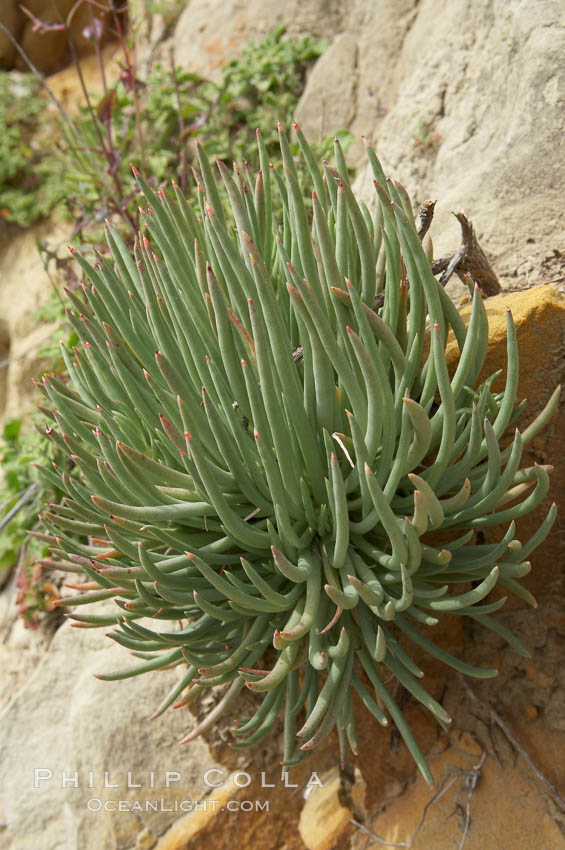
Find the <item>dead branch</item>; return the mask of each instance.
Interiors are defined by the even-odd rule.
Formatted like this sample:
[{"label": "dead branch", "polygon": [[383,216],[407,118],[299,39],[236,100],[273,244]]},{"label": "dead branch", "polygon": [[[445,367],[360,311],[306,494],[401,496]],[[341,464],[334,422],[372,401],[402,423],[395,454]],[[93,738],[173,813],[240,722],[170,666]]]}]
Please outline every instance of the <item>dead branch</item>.
[{"label": "dead branch", "polygon": [[[498,294],[502,290],[499,281],[477,240],[472,223],[461,213],[453,213],[461,225],[462,243],[455,253],[433,260],[432,265],[432,272],[434,276],[441,275],[439,282],[444,287],[455,271],[466,287],[469,283],[469,278],[478,285],[486,297]],[[426,201],[419,208],[417,224],[417,233],[422,242],[432,223],[436,201]],[[380,310],[384,303],[384,293],[380,292],[376,295],[373,305],[373,310]]]},{"label": "dead branch", "polygon": [[431,225],[433,219],[435,204],[436,206],[437,201],[425,201],[420,207],[418,213],[418,223],[417,230],[420,241],[423,241]]},{"label": "dead branch", "polygon": [[[380,837],[354,818],[349,818],[350,822],[371,839],[365,844],[364,850],[368,850],[372,843],[376,843],[389,847],[395,847],[410,848],[424,824],[429,808],[437,803],[455,783],[460,778],[463,782],[463,787],[468,790],[465,812],[465,818],[461,840],[457,850],[463,850],[471,823],[471,802],[473,794],[477,787],[481,775],[481,771],[487,755],[484,750],[478,763],[468,770],[456,768],[451,768],[441,782],[437,791],[424,807],[419,822],[411,836],[407,841],[397,842],[390,842]],[[456,805],[454,812],[458,810]]]},{"label": "dead branch", "polygon": [[[472,689],[468,682],[463,679],[463,685],[468,694],[482,707],[483,711],[487,709],[491,719],[496,724],[511,745],[521,757],[528,768],[545,788],[551,798],[561,811],[565,812],[565,801],[557,789],[544,775],[534,763],[530,755],[520,743],[498,713],[493,706],[492,700],[487,699],[483,700],[478,697]],[[487,722],[481,718],[476,714],[472,715],[487,725]]]},{"label": "dead branch", "polygon": [[504,734],[510,743],[520,755],[528,767],[547,790],[555,804],[559,807],[561,811],[565,811],[565,801],[560,795],[558,790],[541,772],[535,765],[526,750],[519,743],[497,712],[491,706],[491,717]]},{"label": "dead branch", "polygon": [[462,241],[460,247],[454,254],[434,260],[432,266],[433,275],[441,274],[440,283],[444,287],[454,272],[462,279],[466,273],[473,281],[477,283],[486,296],[496,295],[502,290],[497,277],[478,242],[472,224],[462,212],[454,214],[461,226]]}]

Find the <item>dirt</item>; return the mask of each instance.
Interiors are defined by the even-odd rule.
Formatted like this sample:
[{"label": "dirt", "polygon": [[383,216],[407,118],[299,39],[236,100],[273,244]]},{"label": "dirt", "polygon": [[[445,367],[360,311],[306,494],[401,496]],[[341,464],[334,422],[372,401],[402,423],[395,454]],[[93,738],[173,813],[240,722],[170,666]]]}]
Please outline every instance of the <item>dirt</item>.
[{"label": "dirt", "polygon": [[529,256],[510,272],[510,277],[517,279],[515,285],[511,284],[505,287],[507,291],[525,290],[541,284],[554,284],[565,295],[565,248],[560,248],[555,248],[536,253]]},{"label": "dirt", "polygon": [[436,785],[431,790],[415,775],[403,783],[390,783],[380,803],[359,819],[350,839],[350,850],[367,850],[391,842],[418,850],[457,850],[560,850],[565,847],[565,772],[562,755],[565,726],[565,676],[562,671],[565,625],[562,602],[554,597],[543,600],[536,611],[512,611],[498,615],[501,622],[517,635],[532,655],[522,659],[497,636],[468,622],[463,626],[464,658],[471,663],[498,667],[500,673],[496,679],[472,680],[455,674],[448,683],[441,702],[454,719],[454,729],[439,735],[427,755]]}]

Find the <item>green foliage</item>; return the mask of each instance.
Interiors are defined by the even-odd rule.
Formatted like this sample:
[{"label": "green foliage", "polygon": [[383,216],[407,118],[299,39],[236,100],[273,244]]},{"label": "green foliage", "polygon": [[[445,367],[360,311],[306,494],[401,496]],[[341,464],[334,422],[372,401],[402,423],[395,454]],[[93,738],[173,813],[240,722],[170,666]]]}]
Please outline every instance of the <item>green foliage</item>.
[{"label": "green foliage", "polygon": [[160,15],[163,19],[168,29],[174,25],[180,16],[186,4],[184,0],[149,0],[146,4],[148,13],[152,15]]},{"label": "green foliage", "polygon": [[30,74],[17,74],[0,71],[0,216],[7,221],[15,223],[22,227],[27,227],[37,219],[48,213],[61,198],[60,167],[54,158],[46,162],[47,142],[41,114],[45,107],[45,101],[40,95],[40,83]]},{"label": "green foliage", "polygon": [[[531,602],[533,597],[516,581],[531,568],[527,558],[552,527],[555,505],[530,541],[517,541],[514,521],[540,504],[548,491],[550,466],[519,467],[523,450],[554,413],[559,391],[529,428],[504,436],[524,406],[516,404],[518,353],[512,317],[508,314],[508,369],[502,392],[492,390],[497,374],[478,384],[488,345],[488,318],[477,287],[468,330],[436,279],[420,242],[404,188],[386,180],[374,151],[367,150],[377,189],[375,215],[354,199],[339,142],[335,147],[336,168],[319,167],[299,128],[295,128],[315,193],[301,181],[287,139],[280,131],[283,170],[270,169],[263,139],[258,135],[259,175],[217,164],[231,207],[226,213],[211,166],[200,147],[196,179],[203,187],[195,210],[178,190],[156,194],[139,174],[146,234],[136,245],[133,258],[115,229],[106,230],[111,259],[100,258],[96,268],[76,254],[88,284],[72,301],[71,322],[82,344],[75,349],[72,387],[55,378],[45,381],[46,409],[54,409],[50,439],[77,464],[72,476],[64,478],[65,501],[43,512],[45,531],[51,535],[54,568],[84,572],[88,583],[70,601],[78,626],[114,626],[110,636],[141,660],[134,666],[98,677],[113,680],[179,665],[179,681],[154,712],[188,702],[207,687],[227,686],[217,706],[183,741],[194,739],[228,709],[244,685],[263,697],[254,715],[237,723],[232,747],[249,747],[267,735],[281,711],[284,716],[283,764],[294,765],[336,728],[343,758],[348,744],[356,752],[353,690],[382,726],[393,720],[427,781],[432,775],[387,683],[403,686],[445,726],[451,718],[421,684],[424,673],[406,649],[411,645],[470,676],[491,677],[497,670],[471,666],[432,641],[434,626],[447,617],[468,616],[526,655],[518,639],[494,617],[506,598],[488,599],[494,587]],[[504,526],[498,543],[475,544],[474,533],[490,526]],[[114,597],[117,614],[81,613],[83,606]],[[456,372],[449,374],[445,343],[452,330],[459,350]],[[141,616],[155,619],[154,628],[139,625]]]},{"label": "green foliage", "polygon": [[53,450],[36,431],[21,434],[21,419],[7,421],[4,426],[0,449],[0,464],[2,468],[2,480],[0,488],[0,569],[9,568],[19,563],[17,604],[19,612],[27,626],[37,626],[41,612],[51,610],[55,596],[52,583],[43,576],[39,559],[44,558],[49,554],[44,542],[29,536],[29,531],[37,531],[39,527],[38,512],[43,506],[46,500],[53,501],[62,497],[61,491],[50,484],[40,488],[32,463],[49,463]]},{"label": "green foliage", "polygon": [[[307,36],[298,40],[284,37],[284,27],[277,28],[260,43],[250,45],[224,69],[219,85],[178,69],[156,65],[144,83],[136,81],[134,90],[125,74],[103,97],[91,97],[91,106],[83,105],[74,121],[76,133],[66,120],[52,121],[40,85],[31,74],[19,75],[16,83],[10,74],[0,71],[0,213],[7,220],[26,227],[59,205],[74,222],[78,241],[101,239],[104,218],[118,215],[134,233],[137,226],[135,188],[128,162],[143,161],[156,185],[185,169],[191,155],[190,140],[198,136],[204,146],[229,162],[235,158],[248,159],[253,151],[255,126],[271,126],[276,119],[289,123],[304,86],[306,68],[327,46]],[[275,136],[266,140],[268,151],[275,153]]]},{"label": "green foliage", "polygon": [[[284,38],[284,27],[280,26],[258,44],[250,43],[237,59],[232,60],[223,70],[221,83],[214,96],[219,108],[212,109],[208,120],[202,128],[200,140],[208,154],[220,157],[229,165],[234,160],[243,162],[251,158],[255,139],[255,128],[275,128],[278,120],[286,126],[292,123],[296,106],[304,88],[305,72],[310,62],[318,57],[327,47],[326,41],[317,42],[308,36],[298,40]],[[276,159],[278,140],[276,130],[266,131],[264,141],[268,156]],[[325,142],[325,152],[330,152]]]},{"label": "green foliage", "polygon": [[38,629],[45,614],[54,610],[59,597],[57,590],[54,584],[46,579],[43,565],[37,560],[25,561],[17,578],[17,591],[16,602],[18,613],[27,628]]},{"label": "green foliage", "polygon": [[[45,458],[48,448],[44,442],[37,434],[31,442],[20,437],[21,419],[16,419],[7,422],[4,427],[1,447],[0,462],[2,466],[2,485],[0,496],[1,513],[3,517],[8,515],[34,483],[30,465],[37,449]],[[26,539],[30,518],[19,512],[15,517],[0,533],[0,568],[11,566],[17,559],[19,550]],[[39,505],[35,504],[36,512]]]},{"label": "green foliage", "polygon": [[420,119],[418,123],[418,129],[413,135],[413,144],[425,150],[432,150],[438,147],[442,140],[441,135],[435,130],[430,122]]}]

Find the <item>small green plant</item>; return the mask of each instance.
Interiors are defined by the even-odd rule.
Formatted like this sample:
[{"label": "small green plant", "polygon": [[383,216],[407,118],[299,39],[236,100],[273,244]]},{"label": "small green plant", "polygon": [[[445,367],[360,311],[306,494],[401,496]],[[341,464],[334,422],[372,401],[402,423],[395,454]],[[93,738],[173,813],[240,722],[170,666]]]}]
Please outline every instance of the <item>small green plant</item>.
[{"label": "small green plant", "polygon": [[160,15],[168,28],[175,24],[182,12],[186,4],[183,0],[150,0],[147,4],[147,12],[153,15]]},{"label": "small green plant", "polygon": [[[27,438],[20,435],[21,419],[13,419],[4,425],[0,450],[0,462],[2,466],[2,487],[0,491],[0,509],[2,516],[0,527],[0,568],[11,567],[18,559],[18,554],[27,537],[27,530],[37,522],[37,513],[40,504],[37,500],[38,485],[34,479],[31,463],[40,457],[43,462],[50,450],[37,434],[28,435]],[[24,506],[28,507],[26,511],[20,511]],[[35,509],[35,517],[31,518]]]},{"label": "small green plant", "polygon": [[41,114],[45,107],[45,101],[41,96],[39,83],[32,74],[17,74],[0,71],[0,218],[25,228],[49,212],[61,199],[60,165],[54,160],[47,161],[47,136]]},{"label": "small green plant", "polygon": [[[150,171],[154,189],[173,173],[184,191],[193,155],[191,140],[198,138],[203,147],[229,164],[235,159],[244,161],[253,156],[255,141],[249,127],[270,125],[278,119],[290,122],[303,89],[307,65],[321,54],[326,45],[307,37],[297,40],[284,37],[284,27],[279,27],[258,44],[251,44],[223,69],[221,82],[216,84],[178,68],[156,65],[139,91],[126,73],[101,99],[92,99],[92,108],[84,105],[77,126],[81,139],[62,124],[66,139],[65,158],[69,210],[78,221],[100,223],[113,214],[128,218],[131,228],[138,228],[138,212],[134,181],[129,166],[130,158],[140,162]],[[269,156],[276,154],[276,137],[275,133],[264,140]],[[83,236],[93,237],[93,229],[80,227]],[[329,140],[319,146],[319,153],[328,152]],[[100,181],[104,171],[111,175],[111,183]],[[342,141],[348,142],[348,136],[344,132]]]},{"label": "small green plant", "polygon": [[[291,122],[299,99],[304,89],[306,71],[310,63],[321,55],[328,45],[325,41],[315,41],[310,35],[298,40],[285,37],[285,27],[279,26],[258,43],[251,43],[223,69],[222,80],[217,92],[218,108],[213,110],[202,130],[200,140],[207,153],[219,157],[230,166],[233,160],[244,162],[253,157],[254,127],[275,128],[277,120],[287,126]],[[264,143],[269,157],[277,157],[278,139],[276,130],[265,133]],[[331,152],[331,138],[315,152],[321,155]],[[293,152],[298,153],[298,145]]]},{"label": "small green plant", "polygon": [[[74,223],[74,244],[86,241],[96,244],[103,238],[103,221],[110,216],[132,240],[139,224],[135,185],[128,163],[133,158],[151,173],[153,186],[157,187],[172,173],[184,189],[192,157],[191,140],[198,137],[204,147],[230,163],[234,159],[246,160],[253,155],[254,139],[248,127],[260,125],[270,126],[275,119],[290,121],[303,88],[308,65],[324,51],[326,44],[307,36],[300,39],[287,38],[280,26],[257,44],[251,44],[224,69],[219,85],[177,68],[156,64],[145,82],[138,81],[130,47],[122,40],[124,71],[112,87],[105,84],[102,96],[86,96],[78,117],[60,116],[56,121],[46,111],[39,81],[31,74],[21,75],[16,83],[8,73],[0,73],[0,130],[4,129],[0,143],[0,215],[24,228],[56,208]],[[276,153],[276,134],[264,140],[270,155]],[[320,154],[328,150],[327,142],[319,147]]]},{"label": "small green plant", "polygon": [[44,570],[39,562],[49,555],[46,543],[29,536],[29,531],[39,531],[38,513],[46,498],[55,501],[61,499],[62,491],[49,484],[45,487],[40,486],[32,464],[49,462],[54,451],[36,431],[21,434],[21,419],[14,419],[4,425],[0,450],[0,462],[2,469],[2,484],[0,488],[0,569],[5,570],[17,564],[17,608],[25,624],[37,628],[42,613],[51,610],[57,595],[52,582],[46,578]]},{"label": "small green plant", "polygon": [[45,614],[53,612],[60,597],[57,589],[53,582],[47,579],[45,575],[45,569],[39,561],[35,560],[24,564],[17,577],[17,587],[16,604],[19,615],[27,628],[38,629]]},{"label": "small green plant", "polygon": [[423,149],[430,150],[438,147],[442,140],[441,134],[434,130],[432,124],[424,119],[420,119],[418,123],[418,128],[413,137],[413,144]]},{"label": "small green plant", "polygon": [[[311,220],[289,143],[279,127],[282,168],[270,166],[261,135],[257,134],[260,170],[252,183],[248,171],[216,163],[232,207],[225,211],[212,169],[201,147],[198,151],[199,206],[195,209],[177,188],[156,194],[134,168],[144,200],[144,234],[131,254],[115,229],[106,230],[112,260],[101,257],[95,267],[75,253],[86,280],[83,295],[72,295],[68,316],[82,344],[66,353],[73,388],[54,377],[43,385],[54,418],[48,436],[77,466],[62,479],[47,467],[41,474],[66,492],[62,504],[49,505],[42,513],[55,568],[86,574],[79,594],[60,603],[73,606],[76,626],[113,626],[110,636],[140,659],[137,665],[98,678],[116,680],[171,666],[181,667],[179,681],[153,713],[187,703],[207,687],[224,687],[219,703],[183,742],[210,728],[245,686],[263,698],[254,714],[236,725],[232,747],[248,747],[267,735],[279,713],[284,715],[284,766],[294,765],[336,728],[342,753],[356,747],[353,690],[380,724],[395,723],[427,782],[432,774],[387,684],[392,676],[445,726],[451,718],[422,685],[423,670],[408,652],[406,641],[468,676],[491,677],[497,671],[468,665],[432,640],[434,626],[444,617],[467,615],[526,654],[518,639],[494,617],[506,598],[487,599],[495,587],[531,602],[533,598],[517,581],[531,569],[527,558],[552,527],[555,505],[530,541],[515,540],[515,520],[539,505],[548,491],[550,466],[519,468],[523,450],[554,413],[559,390],[531,426],[504,437],[524,406],[516,404],[518,353],[512,317],[508,312],[508,367],[504,391],[493,392],[494,375],[476,386],[488,347],[488,321],[480,293],[475,289],[469,329],[432,274],[403,187],[386,180],[374,151],[367,149],[376,185],[376,214],[354,200],[340,144],[336,143],[336,167],[319,167],[297,125],[298,140],[313,186]],[[450,377],[444,349],[451,330],[459,348],[458,367]],[[476,530],[504,525],[499,543],[475,544]],[[115,599],[117,613],[80,613],[87,604]],[[154,628],[139,624],[142,617],[154,618]]]}]

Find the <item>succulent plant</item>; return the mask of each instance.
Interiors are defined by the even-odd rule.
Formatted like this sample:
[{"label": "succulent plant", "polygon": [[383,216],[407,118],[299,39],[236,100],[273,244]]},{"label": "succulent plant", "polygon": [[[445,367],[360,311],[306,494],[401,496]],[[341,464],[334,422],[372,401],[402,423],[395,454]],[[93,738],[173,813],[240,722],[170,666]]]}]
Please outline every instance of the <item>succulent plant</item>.
[{"label": "succulent plant", "polygon": [[[282,167],[270,166],[258,131],[259,170],[253,185],[249,167],[231,172],[218,160],[224,201],[210,163],[198,148],[198,208],[188,204],[176,185],[155,194],[134,168],[146,204],[133,257],[116,232],[106,227],[111,259],[99,255],[94,266],[76,253],[85,276],[81,294],[70,293],[69,319],[82,342],[72,353],[63,349],[71,380],[44,378],[48,435],[68,455],[70,471],[42,469],[67,494],[60,505],[49,505],[42,514],[55,568],[88,576],[69,600],[77,627],[116,626],[109,636],[142,660],[126,670],[98,677],[110,681],[177,665],[180,680],[153,713],[187,703],[207,687],[225,686],[216,707],[182,741],[188,741],[215,723],[244,686],[261,697],[254,715],[237,723],[232,747],[249,747],[269,733],[277,716],[284,715],[284,766],[295,764],[337,728],[341,753],[356,748],[353,691],[381,725],[393,720],[427,781],[431,772],[387,684],[392,677],[445,726],[451,719],[422,685],[423,671],[406,649],[410,644],[468,676],[491,677],[497,671],[468,665],[431,640],[440,617],[468,615],[526,655],[519,640],[493,616],[506,600],[484,601],[495,586],[533,603],[533,597],[516,581],[530,570],[527,558],[552,527],[555,505],[532,538],[522,544],[515,537],[515,520],[539,505],[548,491],[550,466],[519,467],[523,450],[556,410],[558,389],[532,425],[506,436],[524,406],[516,404],[519,354],[511,314],[507,320],[508,365],[503,393],[491,389],[498,373],[477,385],[489,341],[486,309],[476,286],[468,328],[431,271],[431,252],[422,247],[406,190],[385,178],[374,150],[367,149],[377,191],[374,215],[354,198],[339,142],[335,168],[317,165],[299,126],[294,127],[315,188],[307,202],[284,132],[280,129]],[[78,614],[79,607],[112,598],[119,611]],[[499,543],[475,543],[477,530],[502,525]],[[449,333],[460,351],[451,375],[445,353]]]}]

